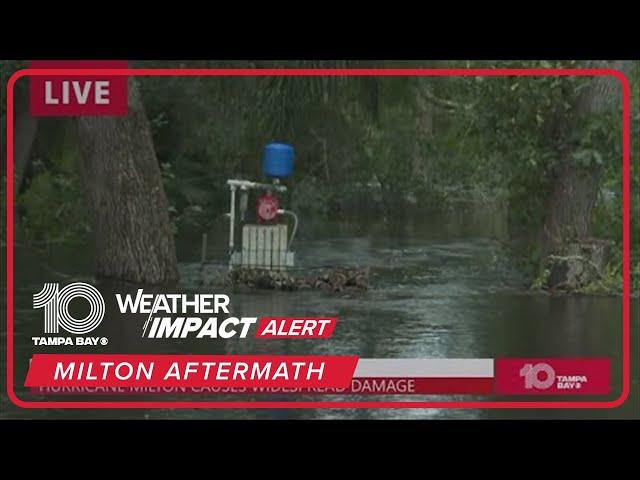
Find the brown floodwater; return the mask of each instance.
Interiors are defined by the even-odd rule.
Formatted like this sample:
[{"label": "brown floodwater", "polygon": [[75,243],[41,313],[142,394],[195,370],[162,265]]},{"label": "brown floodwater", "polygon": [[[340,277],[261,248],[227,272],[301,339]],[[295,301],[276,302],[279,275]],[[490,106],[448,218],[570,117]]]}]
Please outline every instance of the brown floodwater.
[{"label": "brown floodwater", "polygon": [[[235,316],[338,316],[338,326],[331,340],[279,340],[259,343],[251,339],[197,343],[169,340],[163,345],[147,345],[139,338],[140,318],[116,325],[100,325],[113,341],[112,351],[139,353],[159,349],[174,352],[215,353],[354,354],[369,358],[447,358],[599,356],[612,359],[612,395],[603,399],[617,398],[621,388],[622,298],[618,296],[554,296],[530,293],[507,245],[505,225],[492,209],[481,207],[434,212],[398,219],[383,218],[344,222],[301,223],[299,236],[294,244],[298,266],[355,265],[371,267],[371,288],[365,293],[338,294],[315,291],[285,292],[261,291],[231,295],[231,305]],[[622,407],[614,410],[515,410],[382,409],[188,410],[155,409],[106,411],[90,410],[23,410],[12,405],[3,393],[0,414],[3,418],[348,418],[640,418],[637,362],[632,362],[632,395]],[[15,252],[15,278],[16,380],[19,396],[31,399],[52,399],[27,393],[22,386],[29,358],[35,351],[29,337],[41,327],[41,312],[32,308],[32,295],[40,290],[44,282],[93,281],[90,246],[59,244],[42,250],[17,246]],[[182,277],[181,290],[211,292],[209,288],[199,286],[200,231],[180,234],[178,248]],[[399,400],[448,400],[475,399],[463,396],[269,396],[250,399]],[[217,223],[209,232],[208,260],[224,269],[226,232],[224,223]],[[632,328],[632,358],[637,360],[639,300],[631,300]],[[123,287],[105,282],[97,284],[103,293]],[[185,399],[176,395],[164,399]],[[6,351],[3,341],[2,359]]]}]

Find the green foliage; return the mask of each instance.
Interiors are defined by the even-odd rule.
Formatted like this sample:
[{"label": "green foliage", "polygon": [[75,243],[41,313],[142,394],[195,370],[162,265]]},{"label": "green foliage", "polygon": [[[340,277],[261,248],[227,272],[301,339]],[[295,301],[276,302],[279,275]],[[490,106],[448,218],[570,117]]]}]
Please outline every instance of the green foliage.
[{"label": "green foliage", "polygon": [[[73,240],[89,232],[88,220],[85,210],[82,206],[82,192],[78,190],[80,184],[77,177],[61,173],[53,173],[46,171],[35,177],[26,191],[18,196],[16,204],[19,210],[25,212],[21,225],[26,238],[34,243],[68,241]],[[55,211],[51,209],[52,204],[56,205]]]},{"label": "green foliage", "polygon": [[548,284],[549,277],[551,272],[549,267],[542,269],[541,273],[534,279],[530,288],[532,290],[544,290]]},{"label": "green foliage", "polygon": [[465,79],[465,91],[472,104],[464,113],[469,117],[470,135],[475,136],[477,151],[491,156],[495,169],[486,169],[487,173],[494,171],[509,191],[510,223],[516,230],[533,231],[539,229],[546,215],[545,203],[548,198],[560,156],[568,146],[568,139],[555,133],[564,131],[561,127],[569,122],[571,108],[586,80],[578,77],[478,77]]},{"label": "green foliage", "polygon": [[[226,179],[233,177],[261,178],[261,152],[268,141],[286,141],[296,146],[296,173],[292,182],[291,206],[306,217],[344,219],[364,211],[379,211],[396,221],[409,206],[457,208],[460,203],[506,202],[512,234],[521,241],[514,258],[533,279],[540,273],[536,268],[540,254],[536,236],[548,212],[548,200],[562,154],[569,153],[573,168],[601,168],[602,193],[596,205],[593,219],[594,235],[621,243],[621,150],[620,111],[580,120],[573,118],[575,101],[591,79],[587,77],[280,77],[246,77],[140,78],[140,83],[176,231],[205,229],[228,209]],[[44,239],[84,235],[87,230],[71,139],[49,125],[39,133],[38,167],[28,172],[28,183],[18,202],[29,239]],[[407,62],[303,61],[247,62],[188,62],[191,67],[304,67],[308,68],[382,66],[497,67],[577,67],[578,62],[455,62],[444,63]],[[632,202],[633,252],[637,260],[640,229],[638,202]],[[633,88],[633,132],[640,129],[638,88]],[[640,188],[637,157],[632,159],[632,192]],[[638,155],[638,135],[633,135],[632,155]],[[637,64],[631,83],[639,85]],[[168,66],[145,61],[140,67]],[[633,272],[640,270],[636,259]]]},{"label": "green foliage", "polygon": [[[605,160],[605,169],[601,183],[601,189],[599,198],[594,210],[594,216],[593,223],[595,236],[609,239],[614,241],[616,246],[616,256],[612,259],[608,268],[608,273],[604,275],[602,281],[592,287],[600,292],[606,291],[610,286],[612,291],[621,291],[622,279],[621,264],[622,234],[623,230],[622,221],[622,193],[621,189],[623,176],[621,161],[622,155],[621,144],[616,143],[616,148],[613,153],[613,158]],[[640,204],[637,200],[637,196],[640,191],[640,171],[638,167],[638,153],[640,149],[640,137],[632,132],[640,132],[640,63],[636,63],[635,67],[630,79],[631,83],[631,116],[630,187],[631,197],[630,201],[631,271],[631,285],[632,291],[636,292],[640,290],[640,220]],[[593,128],[593,143],[602,142],[609,142],[613,139],[621,137],[620,111],[613,113],[611,128],[607,129],[605,124],[601,123]],[[598,119],[602,123],[606,118]],[[611,287],[615,284],[616,288]]]},{"label": "green foliage", "polygon": [[22,192],[16,192],[16,206],[22,232],[26,240],[37,244],[51,242],[75,241],[88,234],[90,230],[84,195],[79,169],[79,155],[73,132],[73,126],[70,120],[48,120],[40,119],[40,132],[33,148],[30,172]]},{"label": "green foliage", "polygon": [[[594,295],[599,294],[621,294],[623,285],[622,282],[622,262],[619,254],[606,265],[599,279],[587,285],[580,290],[583,293]],[[637,276],[637,270],[634,274]]]},{"label": "green foliage", "polygon": [[326,218],[329,214],[329,207],[330,203],[328,200],[331,194],[330,190],[326,184],[313,177],[308,177],[296,183],[296,187],[291,196],[291,207],[294,211],[299,212],[299,216],[306,218]]}]

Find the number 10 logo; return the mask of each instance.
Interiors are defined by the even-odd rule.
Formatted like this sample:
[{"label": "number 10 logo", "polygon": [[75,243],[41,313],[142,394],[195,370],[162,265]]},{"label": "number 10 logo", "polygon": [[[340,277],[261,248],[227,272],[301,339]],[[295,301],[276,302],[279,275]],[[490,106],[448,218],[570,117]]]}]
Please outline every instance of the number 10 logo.
[{"label": "number 10 logo", "polygon": [[555,381],[556,376],[553,367],[546,363],[537,363],[534,365],[527,363],[520,369],[520,376],[525,378],[525,389],[534,389],[545,390],[553,386]]},{"label": "number 10 logo", "polygon": [[[104,300],[99,291],[91,285],[80,282],[68,284],[60,290],[58,283],[45,283],[43,289],[33,296],[33,308],[45,308],[44,330],[45,334],[57,334],[60,327],[72,334],[85,334],[91,332],[102,322],[105,312]],[[73,317],[68,311],[69,303],[75,298],[84,298],[89,302],[90,310],[86,317],[79,319]]]}]

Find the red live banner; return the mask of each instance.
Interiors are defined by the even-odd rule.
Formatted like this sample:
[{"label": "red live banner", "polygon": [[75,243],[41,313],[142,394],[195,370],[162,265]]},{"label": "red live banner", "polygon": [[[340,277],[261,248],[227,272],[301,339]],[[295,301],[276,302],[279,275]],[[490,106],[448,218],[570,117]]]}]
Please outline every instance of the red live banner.
[{"label": "red live banner", "polygon": [[249,387],[316,388],[349,388],[358,360],[357,356],[319,356],[314,355],[300,356],[278,355],[148,355],[126,354],[34,354],[25,382],[26,387],[87,387],[91,386],[112,387]]},{"label": "red live banner", "polygon": [[[34,116],[125,116],[128,112],[128,85],[126,76],[91,75],[67,75],[53,74],[49,76],[30,76],[29,81],[29,94],[30,113]],[[31,61],[29,67],[35,69],[117,69],[128,68],[128,61],[95,61],[76,60],[72,61]]]}]

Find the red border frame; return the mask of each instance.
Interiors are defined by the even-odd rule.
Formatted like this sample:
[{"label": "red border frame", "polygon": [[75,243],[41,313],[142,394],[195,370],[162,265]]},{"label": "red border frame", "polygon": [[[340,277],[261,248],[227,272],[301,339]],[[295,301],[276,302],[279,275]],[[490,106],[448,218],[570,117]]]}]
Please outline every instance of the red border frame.
[{"label": "red border frame", "polygon": [[[535,68],[513,69],[509,68],[481,69],[273,69],[167,69],[25,69],[14,72],[7,84],[7,204],[6,209],[7,229],[7,393],[12,403],[22,408],[72,408],[79,409],[102,408],[294,408],[455,408],[459,409],[482,408],[540,409],[557,408],[615,408],[624,403],[630,392],[630,215],[630,87],[628,79],[622,72],[612,69],[551,69]],[[42,401],[30,402],[19,399],[14,392],[13,337],[14,330],[13,279],[14,266],[13,259],[14,217],[13,196],[13,169],[13,96],[15,83],[20,78],[29,75],[36,76],[59,75],[79,76],[88,75],[127,76],[492,76],[613,76],[621,82],[623,93],[623,318],[622,351],[623,355],[621,396],[611,401],[384,401],[306,401],[302,402],[268,401],[253,402],[245,401],[113,401]]]}]

